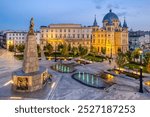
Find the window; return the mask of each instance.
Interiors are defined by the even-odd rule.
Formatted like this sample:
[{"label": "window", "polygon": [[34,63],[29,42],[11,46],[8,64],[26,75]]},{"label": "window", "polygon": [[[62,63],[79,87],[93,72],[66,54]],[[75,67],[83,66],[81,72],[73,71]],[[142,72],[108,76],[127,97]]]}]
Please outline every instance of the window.
[{"label": "window", "polygon": [[84,38],[84,34],[82,34],[82,38]]},{"label": "window", "polygon": [[73,38],[75,38],[75,34],[73,34]]},{"label": "window", "polygon": [[93,43],[95,43],[95,39],[93,39]]},{"label": "window", "polygon": [[80,34],[78,34],[78,38],[80,38]]},{"label": "window", "polygon": [[87,38],[89,38],[89,35],[87,33]]},{"label": "window", "polygon": [[70,34],[68,34],[68,38],[70,38]]},{"label": "window", "polygon": [[66,38],[66,34],[64,34],[64,38]]}]

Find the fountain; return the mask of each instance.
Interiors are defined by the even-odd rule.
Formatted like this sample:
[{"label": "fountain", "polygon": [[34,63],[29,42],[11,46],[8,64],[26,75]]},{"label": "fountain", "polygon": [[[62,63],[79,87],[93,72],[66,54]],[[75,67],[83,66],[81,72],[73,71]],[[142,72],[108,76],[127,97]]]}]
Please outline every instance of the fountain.
[{"label": "fountain", "polygon": [[71,73],[75,71],[75,69],[74,68],[69,66],[65,64],[56,64],[51,67],[51,68],[56,71],[63,73]]},{"label": "fountain", "polygon": [[37,51],[37,47],[36,38],[34,32],[34,26],[33,17],[30,22],[30,29],[27,36],[25,47],[24,56],[23,67],[12,73],[12,79],[13,83],[12,87],[14,91],[21,92],[32,92],[43,88],[45,85],[49,75],[48,76],[48,72],[46,68],[42,66],[39,66],[38,55]]},{"label": "fountain", "polygon": [[99,88],[104,88],[110,86],[110,84],[106,82],[104,82],[106,81],[101,78],[95,75],[83,72],[81,74],[80,70],[79,72],[72,75],[72,78],[85,85],[90,87]]}]

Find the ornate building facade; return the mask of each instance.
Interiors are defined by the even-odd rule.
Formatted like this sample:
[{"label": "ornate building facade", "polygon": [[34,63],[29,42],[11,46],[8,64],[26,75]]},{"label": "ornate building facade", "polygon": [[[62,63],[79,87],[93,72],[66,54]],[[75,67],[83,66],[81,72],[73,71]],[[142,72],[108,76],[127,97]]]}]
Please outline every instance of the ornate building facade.
[{"label": "ornate building facade", "polygon": [[70,44],[72,48],[73,47],[79,47],[77,46],[81,45],[88,48],[89,49],[91,45],[92,35],[92,30],[93,28],[89,26],[88,27],[84,26],[82,26],[79,24],[51,24],[48,26],[41,26],[41,42],[43,45],[47,45],[45,44],[49,43],[54,47],[52,48],[57,48],[58,46],[58,45],[66,43],[66,44]]},{"label": "ornate building facade", "polygon": [[96,18],[93,25],[92,46],[100,53],[104,53],[105,50],[106,55],[111,57],[116,55],[118,52],[118,50],[120,50],[125,53],[127,50],[128,52],[128,27],[126,22],[124,18],[124,20],[123,26],[121,23],[121,22],[116,14],[111,11],[113,10],[110,10],[104,17],[102,23],[103,21],[103,27],[99,28],[99,26],[97,24]]}]

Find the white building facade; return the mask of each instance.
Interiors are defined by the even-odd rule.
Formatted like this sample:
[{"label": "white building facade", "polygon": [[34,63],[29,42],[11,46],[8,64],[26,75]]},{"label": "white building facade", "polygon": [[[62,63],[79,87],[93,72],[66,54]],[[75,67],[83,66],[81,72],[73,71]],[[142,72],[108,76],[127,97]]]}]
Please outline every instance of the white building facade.
[{"label": "white building facade", "polygon": [[[7,49],[9,49],[9,46],[12,45],[16,46],[17,45],[25,44],[27,35],[27,32],[20,31],[18,32],[6,32],[4,36],[5,43],[4,47]],[[40,44],[40,32],[36,31],[38,32],[35,32],[37,43],[38,44]]]}]

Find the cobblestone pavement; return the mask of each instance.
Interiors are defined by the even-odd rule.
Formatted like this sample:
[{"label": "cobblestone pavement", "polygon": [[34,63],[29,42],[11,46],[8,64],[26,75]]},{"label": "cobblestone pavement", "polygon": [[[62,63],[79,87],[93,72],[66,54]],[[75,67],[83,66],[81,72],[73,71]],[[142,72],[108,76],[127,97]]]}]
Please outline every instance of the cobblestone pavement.
[{"label": "cobblestone pavement", "polygon": [[[72,73],[69,74],[59,73],[50,69],[50,65],[51,66],[56,63],[49,61],[40,61],[40,65],[41,65],[45,66],[48,70],[49,73],[53,75],[52,80],[53,82],[49,84],[47,83],[45,87],[42,89],[32,93],[17,93],[11,90],[11,75],[13,71],[21,67],[22,67],[22,61],[19,61],[14,58],[13,53],[7,51],[2,49],[0,49],[0,99],[30,99],[45,100],[43,99],[50,100],[103,100],[110,99],[108,100],[114,99],[112,100],[118,99],[127,100],[127,99],[131,100],[138,99],[138,100],[145,99],[145,100],[150,99],[150,94],[145,91],[145,93],[143,94],[138,93],[139,85],[139,81],[137,80],[119,76],[115,77],[115,84],[105,90],[88,87],[78,82],[71,78]],[[102,70],[106,70],[112,68],[116,66],[114,60],[110,65],[108,61],[106,61],[102,63],[96,63],[84,65],[76,66],[77,71],[75,72],[86,72],[94,74],[99,74]],[[150,80],[150,78],[147,78],[143,81]]]}]

